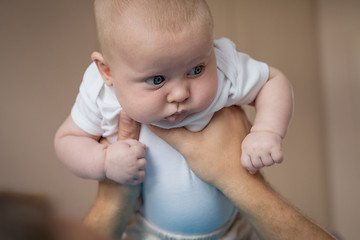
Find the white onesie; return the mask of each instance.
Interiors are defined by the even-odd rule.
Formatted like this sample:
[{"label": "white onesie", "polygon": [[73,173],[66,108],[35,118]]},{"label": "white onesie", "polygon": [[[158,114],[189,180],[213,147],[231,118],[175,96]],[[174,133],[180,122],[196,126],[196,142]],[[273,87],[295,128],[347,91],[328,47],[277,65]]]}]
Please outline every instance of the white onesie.
[{"label": "white onesie", "polygon": [[[142,125],[139,141],[147,145],[146,160],[147,158],[146,177],[142,190],[143,202],[141,212],[145,219],[159,228],[169,232],[184,234],[205,234],[216,230],[229,220],[236,213],[236,208],[221,192],[214,187],[205,183],[196,176],[187,165],[182,155],[165,142],[150,131],[146,126]],[[255,99],[259,91],[267,80],[269,73],[268,66],[264,63],[253,60],[247,55],[236,51],[235,44],[228,39],[222,38],[213,42],[217,61],[218,87],[217,94],[211,105],[202,112],[185,119],[178,125],[172,127],[185,127],[192,131],[198,131],[205,127],[215,112],[226,106],[249,104]],[[106,86],[93,62],[85,72],[78,96],[71,112],[72,119],[79,127],[90,134],[106,137],[111,142],[116,142],[118,118],[121,107],[114,93],[113,87]]]}]

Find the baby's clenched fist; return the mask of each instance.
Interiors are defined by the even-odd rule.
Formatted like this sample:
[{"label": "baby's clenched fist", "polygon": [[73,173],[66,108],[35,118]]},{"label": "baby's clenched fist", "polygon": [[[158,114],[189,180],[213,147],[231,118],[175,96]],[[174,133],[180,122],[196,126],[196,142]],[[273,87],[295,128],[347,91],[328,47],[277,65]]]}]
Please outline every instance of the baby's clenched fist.
[{"label": "baby's clenched fist", "polygon": [[281,148],[282,140],[281,136],[275,133],[269,132],[252,132],[247,135],[242,143],[242,156],[241,158],[242,164],[249,172],[253,174],[257,172],[261,168],[266,166],[270,166],[276,163],[281,163],[283,160],[283,154]]},{"label": "baby's clenched fist", "polygon": [[106,151],[106,155],[104,164],[104,168],[106,177],[112,180],[122,184],[128,184],[133,185],[138,184],[145,181],[145,171],[146,163],[145,154],[146,146],[138,141],[133,139],[124,139],[126,140],[121,140],[114,143],[109,146]]}]

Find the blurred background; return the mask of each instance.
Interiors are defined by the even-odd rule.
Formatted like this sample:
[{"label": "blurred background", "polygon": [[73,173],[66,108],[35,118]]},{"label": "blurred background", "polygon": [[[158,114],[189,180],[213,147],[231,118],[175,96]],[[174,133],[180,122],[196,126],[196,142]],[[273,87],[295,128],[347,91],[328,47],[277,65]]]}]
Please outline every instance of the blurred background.
[{"label": "blurred background", "polygon": [[[360,0],[207,0],[214,16],[216,37],[230,37],[237,45],[238,50],[279,69],[286,74],[294,87],[295,99],[295,114],[284,143],[285,161],[282,165],[264,169],[263,173],[276,191],[308,217],[330,231],[347,240],[358,239],[358,219],[360,215],[360,173],[360,10]],[[98,49],[91,0],[32,0],[0,0],[0,7],[0,173],[0,189],[45,194],[51,198],[59,209],[80,218],[86,214],[95,198],[97,182],[80,179],[72,175],[56,158],[53,146],[53,137],[58,127],[68,115],[77,94],[83,73],[90,62],[90,53]],[[247,109],[251,119],[254,113],[254,109]]]}]

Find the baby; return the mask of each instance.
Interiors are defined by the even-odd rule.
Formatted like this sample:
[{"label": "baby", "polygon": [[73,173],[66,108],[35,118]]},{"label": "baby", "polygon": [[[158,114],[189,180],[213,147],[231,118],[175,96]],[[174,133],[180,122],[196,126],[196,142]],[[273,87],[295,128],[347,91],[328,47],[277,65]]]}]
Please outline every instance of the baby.
[{"label": "baby", "polygon": [[[93,52],[92,57],[93,62],[86,70],[79,93],[70,115],[59,129],[55,137],[55,147],[59,158],[72,172],[81,177],[99,180],[106,178],[125,184],[136,184],[143,183],[142,195],[143,203],[137,218],[143,228],[169,236],[174,233],[185,235],[211,235],[232,223],[236,210],[230,201],[215,188],[201,181],[189,168],[180,154],[150,131],[146,124],[151,124],[164,128],[174,128],[183,126],[192,131],[199,131],[205,127],[215,112],[226,106],[250,104],[256,107],[256,116],[251,131],[242,143],[242,163],[252,174],[263,167],[282,162],[281,142],[285,135],[292,113],[292,90],[289,82],[281,72],[261,62],[255,61],[245,54],[237,52],[233,43],[227,39],[213,40],[213,21],[206,2],[201,0],[95,0],[95,15],[101,52]],[[119,114],[122,109],[130,118],[141,123],[142,127],[139,141],[130,139],[123,141],[116,141]],[[108,148],[97,142],[103,136],[112,143]]]}]

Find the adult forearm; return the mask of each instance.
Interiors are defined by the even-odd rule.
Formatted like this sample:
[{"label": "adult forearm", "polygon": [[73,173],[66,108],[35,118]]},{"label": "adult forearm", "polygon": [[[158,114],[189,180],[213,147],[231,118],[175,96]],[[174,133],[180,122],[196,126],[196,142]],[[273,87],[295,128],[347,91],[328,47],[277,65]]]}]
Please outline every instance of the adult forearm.
[{"label": "adult forearm", "polygon": [[262,239],[276,240],[287,239],[297,240],[310,239],[315,239],[319,240],[326,239],[335,239],[333,237],[318,226],[307,219],[282,199],[273,191],[267,186],[260,174],[253,176],[248,175],[250,181],[244,182],[244,178],[241,179],[242,182],[232,182],[238,187],[233,187],[229,186],[223,193],[230,198],[239,209],[242,214],[250,223],[261,238]]},{"label": "adult forearm", "polygon": [[[241,143],[249,129],[249,124],[243,111],[235,107],[226,108],[215,114],[211,122],[203,131],[197,133],[189,132],[182,128],[167,130],[151,127],[154,132],[183,154],[188,164],[197,176],[206,182],[213,185],[223,192],[237,207],[257,232],[264,239],[289,239],[294,240],[299,239],[333,239],[330,235],[308,220],[274,193],[265,182],[263,178],[260,174],[251,175],[246,169],[241,166]],[[187,139],[187,141],[179,141],[179,139]]]},{"label": "adult forearm", "polygon": [[[140,185],[131,186],[129,185],[122,185],[110,180],[105,180],[98,183],[98,194],[94,205],[85,219],[84,222],[88,225],[108,236],[121,236],[133,213],[137,205],[140,194]],[[118,140],[131,139],[138,139],[140,131],[140,124],[132,120],[123,112],[121,112],[119,122]],[[104,138],[100,142],[105,145],[110,145]]]},{"label": "adult forearm", "polygon": [[140,185],[132,186],[118,184],[110,180],[106,180],[99,182],[98,194],[94,205],[84,220],[84,223],[108,236],[117,237],[121,236],[134,211],[134,210],[137,205],[138,198],[140,194]]}]

